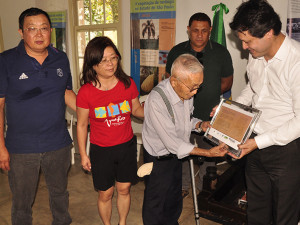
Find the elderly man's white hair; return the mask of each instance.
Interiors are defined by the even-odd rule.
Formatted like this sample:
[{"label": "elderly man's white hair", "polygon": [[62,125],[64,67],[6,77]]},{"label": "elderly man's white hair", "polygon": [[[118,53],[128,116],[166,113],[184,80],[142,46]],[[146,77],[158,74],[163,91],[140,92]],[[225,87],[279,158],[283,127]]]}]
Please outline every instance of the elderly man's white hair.
[{"label": "elderly man's white hair", "polygon": [[179,56],[178,56],[174,62],[173,63],[171,69],[171,76],[175,75],[176,77],[185,79],[188,75],[192,74],[199,73],[203,72],[203,66],[198,60],[196,57],[190,54],[183,54]]}]

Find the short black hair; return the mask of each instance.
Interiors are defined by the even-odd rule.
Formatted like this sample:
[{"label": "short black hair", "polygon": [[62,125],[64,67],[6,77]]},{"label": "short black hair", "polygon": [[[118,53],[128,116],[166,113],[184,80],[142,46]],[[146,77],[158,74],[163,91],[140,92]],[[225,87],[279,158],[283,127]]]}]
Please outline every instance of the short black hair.
[{"label": "short black hair", "polygon": [[265,0],[250,0],[242,3],[237,9],[237,11],[231,23],[229,24],[231,29],[238,32],[247,31],[254,37],[261,38],[268,32],[273,29],[275,36],[279,35],[282,25],[279,15],[275,12],[272,6]]},{"label": "short black hair", "polygon": [[27,9],[21,13],[21,15],[19,17],[19,29],[23,30],[24,20],[26,17],[30,16],[34,16],[42,14],[46,16],[49,22],[51,28],[52,26],[51,21],[49,16],[48,13],[38,8],[32,8],[34,7]]},{"label": "short black hair", "polygon": [[208,16],[208,15],[204,13],[199,12],[194,14],[190,17],[189,22],[189,27],[190,27],[193,21],[206,21],[208,22],[210,27],[211,27],[211,20]]}]

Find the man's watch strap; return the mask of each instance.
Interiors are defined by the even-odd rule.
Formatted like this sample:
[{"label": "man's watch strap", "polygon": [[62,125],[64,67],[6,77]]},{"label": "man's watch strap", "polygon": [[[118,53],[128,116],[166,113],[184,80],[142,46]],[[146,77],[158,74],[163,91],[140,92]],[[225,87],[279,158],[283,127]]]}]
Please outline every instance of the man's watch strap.
[{"label": "man's watch strap", "polygon": [[198,128],[195,129],[200,133],[202,132],[202,127],[201,126],[203,122],[204,121],[201,121]]}]

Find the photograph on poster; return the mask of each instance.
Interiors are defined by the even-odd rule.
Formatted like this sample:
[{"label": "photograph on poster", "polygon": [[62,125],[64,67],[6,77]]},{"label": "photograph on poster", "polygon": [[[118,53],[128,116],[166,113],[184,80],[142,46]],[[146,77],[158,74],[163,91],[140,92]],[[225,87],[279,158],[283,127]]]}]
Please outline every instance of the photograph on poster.
[{"label": "photograph on poster", "polygon": [[167,55],[170,50],[175,44],[176,13],[176,0],[163,1],[145,0],[130,0],[131,24],[131,75],[138,87],[141,96],[148,94],[157,83],[165,78],[165,68]]},{"label": "photograph on poster", "polygon": [[144,95],[149,94],[150,92],[153,88],[155,86],[158,84],[158,68],[153,66],[141,66],[140,72],[141,76],[140,77],[141,93],[139,94]]},{"label": "photograph on poster", "polygon": [[140,22],[140,48],[143,49],[156,49],[157,51],[159,44],[159,20],[157,19],[145,19],[147,20],[141,19]]},{"label": "photograph on poster", "polygon": [[300,6],[300,0],[289,0],[288,5],[288,13],[286,29],[287,34],[293,39],[297,41],[300,41],[300,9],[299,4]]}]

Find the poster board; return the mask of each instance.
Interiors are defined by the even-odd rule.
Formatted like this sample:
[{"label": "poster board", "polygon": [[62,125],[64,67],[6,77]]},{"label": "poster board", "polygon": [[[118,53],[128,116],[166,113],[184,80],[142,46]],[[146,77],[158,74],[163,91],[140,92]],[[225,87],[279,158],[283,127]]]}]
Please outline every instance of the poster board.
[{"label": "poster board", "polygon": [[51,41],[51,45],[56,48],[64,52],[66,52],[66,27],[67,15],[66,11],[59,11],[57,12],[48,12],[52,25]]},{"label": "poster board", "polygon": [[293,39],[300,41],[300,9],[299,4],[300,6],[300,0],[289,0],[288,3],[287,23],[286,31],[288,35],[289,36]]},{"label": "poster board", "polygon": [[157,83],[164,79],[166,61],[168,53],[175,44],[176,10],[176,0],[130,0],[131,24],[131,75],[137,86],[141,96],[148,94]]}]

